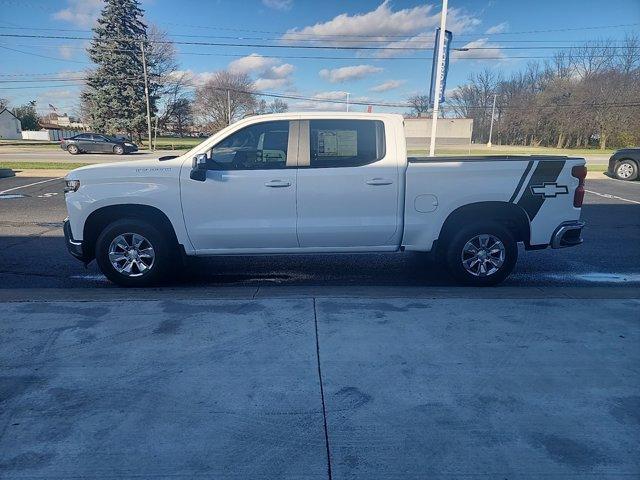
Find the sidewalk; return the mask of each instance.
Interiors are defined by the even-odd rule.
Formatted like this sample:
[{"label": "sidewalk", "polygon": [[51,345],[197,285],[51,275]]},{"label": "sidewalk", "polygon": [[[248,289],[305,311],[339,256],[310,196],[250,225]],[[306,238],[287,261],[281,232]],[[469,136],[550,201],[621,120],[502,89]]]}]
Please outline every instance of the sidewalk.
[{"label": "sidewalk", "polygon": [[296,298],[278,298],[262,289],[197,289],[198,294],[237,297],[200,300],[184,291],[102,288],[83,296],[77,291],[48,291],[48,298],[73,298],[81,301],[44,301],[39,290],[28,300],[25,292],[3,291],[0,303],[1,423],[5,427],[0,437],[0,477],[5,478],[143,477],[148,478],[328,478],[330,468],[332,478],[466,478],[611,477],[640,474],[640,463],[632,453],[640,448],[638,349],[640,299],[602,299],[606,292],[616,296],[620,289],[581,289],[590,300],[566,298],[570,290],[512,289],[443,289],[405,290],[411,298],[390,298],[400,291],[373,289],[372,295],[347,298],[325,292],[290,291]]}]

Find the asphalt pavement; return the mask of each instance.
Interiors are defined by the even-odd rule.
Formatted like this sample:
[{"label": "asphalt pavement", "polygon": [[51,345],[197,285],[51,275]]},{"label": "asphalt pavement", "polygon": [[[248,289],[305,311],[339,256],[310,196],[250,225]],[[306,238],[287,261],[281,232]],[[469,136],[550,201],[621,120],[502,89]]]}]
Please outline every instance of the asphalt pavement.
[{"label": "asphalt pavement", "polygon": [[[522,251],[515,271],[503,285],[509,287],[531,286],[640,285],[640,182],[623,182],[598,175],[588,179],[583,218],[588,223],[584,233],[585,243],[578,247],[558,250]],[[66,214],[63,195],[63,179],[54,177],[19,177],[0,179],[0,217],[0,288],[82,288],[99,286],[114,289],[99,272],[94,262],[86,268],[66,252],[61,226]],[[449,286],[453,283],[443,271],[423,255],[414,253],[396,254],[318,255],[243,257],[228,257],[193,259],[172,285],[181,287],[212,286],[268,286],[272,285],[354,287],[381,286]]]}]

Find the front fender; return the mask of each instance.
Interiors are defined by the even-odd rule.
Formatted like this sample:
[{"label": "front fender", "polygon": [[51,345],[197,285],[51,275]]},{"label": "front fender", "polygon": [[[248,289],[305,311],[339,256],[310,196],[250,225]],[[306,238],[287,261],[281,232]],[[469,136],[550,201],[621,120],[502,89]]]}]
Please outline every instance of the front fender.
[{"label": "front fender", "polygon": [[170,184],[164,179],[157,182],[147,178],[143,181],[104,181],[82,185],[78,191],[65,194],[65,198],[68,212],[71,231],[74,239],[82,242],[84,235],[84,226],[89,216],[98,209],[105,207],[127,204],[142,205],[156,208],[165,214],[173,226],[178,242],[183,245],[187,251],[193,250],[187,235],[181,211],[180,197],[177,179]]}]

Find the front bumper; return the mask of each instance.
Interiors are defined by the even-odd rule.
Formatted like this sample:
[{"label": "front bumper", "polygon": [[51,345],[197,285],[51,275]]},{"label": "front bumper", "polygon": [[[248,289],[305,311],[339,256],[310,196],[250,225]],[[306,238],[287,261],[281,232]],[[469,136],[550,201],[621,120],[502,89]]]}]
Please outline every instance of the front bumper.
[{"label": "front bumper", "polygon": [[583,239],[581,234],[586,222],[582,221],[571,221],[562,223],[555,231],[552,237],[551,243],[551,247],[555,249],[576,246],[583,243]]},{"label": "front bumper", "polygon": [[87,258],[83,248],[83,242],[72,239],[72,235],[69,220],[66,218],[63,224],[63,228],[65,239],[66,246],[70,254],[76,258],[84,262],[87,262]]}]

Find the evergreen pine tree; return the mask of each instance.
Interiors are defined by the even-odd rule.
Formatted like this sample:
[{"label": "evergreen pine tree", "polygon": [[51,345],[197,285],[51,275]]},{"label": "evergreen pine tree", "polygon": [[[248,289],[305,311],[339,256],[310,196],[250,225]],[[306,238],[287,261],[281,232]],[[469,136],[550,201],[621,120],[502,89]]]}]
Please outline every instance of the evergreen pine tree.
[{"label": "evergreen pine tree", "polygon": [[[145,49],[148,49],[147,26],[143,20],[143,11],[138,0],[105,0],[105,5],[94,29],[94,37],[88,50],[89,59],[97,65],[87,76],[87,87],[83,93],[83,101],[88,109],[88,116],[95,130],[112,134],[125,132],[140,137],[140,133],[146,131],[146,104],[145,100],[143,68],[141,52],[141,42],[145,42]],[[155,110],[155,96],[150,96],[152,115]],[[154,85],[150,85],[150,91],[155,91]]]}]

